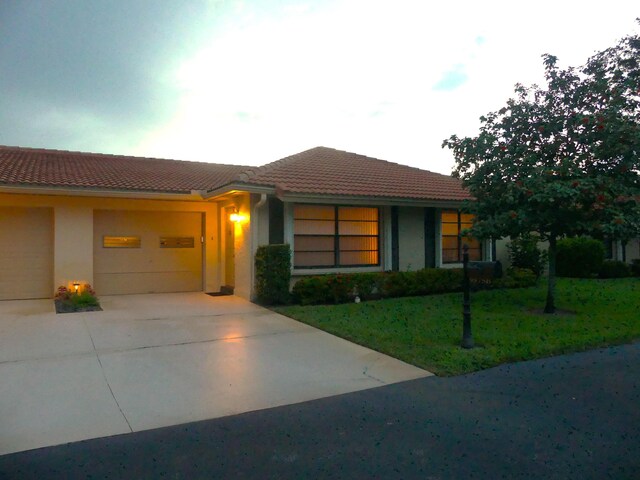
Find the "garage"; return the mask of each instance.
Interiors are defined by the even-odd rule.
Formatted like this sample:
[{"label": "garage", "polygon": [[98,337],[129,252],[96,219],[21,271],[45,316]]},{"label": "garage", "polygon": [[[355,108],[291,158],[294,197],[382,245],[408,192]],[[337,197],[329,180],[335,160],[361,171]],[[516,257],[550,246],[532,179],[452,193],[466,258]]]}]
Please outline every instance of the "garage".
[{"label": "garage", "polygon": [[124,211],[96,210],[94,214],[94,276],[95,288],[99,295],[179,292],[202,291],[203,287],[203,213],[194,212]]},{"label": "garage", "polygon": [[46,298],[50,298],[53,294],[53,210],[48,208],[0,207],[0,300]]}]

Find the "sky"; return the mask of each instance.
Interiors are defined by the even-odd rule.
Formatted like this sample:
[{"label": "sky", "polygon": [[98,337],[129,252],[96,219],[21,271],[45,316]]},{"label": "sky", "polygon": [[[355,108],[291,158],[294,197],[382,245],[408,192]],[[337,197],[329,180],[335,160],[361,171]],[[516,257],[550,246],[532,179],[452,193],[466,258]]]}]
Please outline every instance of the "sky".
[{"label": "sky", "polygon": [[450,174],[454,164],[450,151],[441,149],[442,141],[452,135],[477,135],[480,115],[500,109],[512,95],[514,83],[530,84],[543,81],[542,53],[558,55],[561,66],[581,66],[594,52],[607,48],[626,35],[636,32],[640,9],[632,0],[542,0],[527,2],[489,0],[433,2],[425,0],[170,0],[0,0],[0,144],[7,145],[155,157],[257,166],[321,145],[442,173]]}]

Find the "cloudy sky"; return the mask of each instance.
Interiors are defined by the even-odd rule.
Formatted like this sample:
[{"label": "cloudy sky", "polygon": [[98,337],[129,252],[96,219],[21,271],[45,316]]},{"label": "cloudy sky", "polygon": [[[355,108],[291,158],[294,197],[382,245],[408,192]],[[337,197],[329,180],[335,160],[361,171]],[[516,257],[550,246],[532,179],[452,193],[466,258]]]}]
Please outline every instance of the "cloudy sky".
[{"label": "cloudy sky", "polygon": [[616,40],[637,30],[638,3],[628,0],[538,0],[534,2],[483,0],[432,2],[425,0],[55,0],[0,0],[0,144],[241,164],[258,165],[320,145],[350,151],[448,174],[454,164],[450,153],[439,146],[451,134],[470,135],[478,131],[478,116],[500,108],[511,94],[515,82],[530,84],[541,80],[543,52],[558,55],[563,66],[582,64],[590,54],[614,44]]}]

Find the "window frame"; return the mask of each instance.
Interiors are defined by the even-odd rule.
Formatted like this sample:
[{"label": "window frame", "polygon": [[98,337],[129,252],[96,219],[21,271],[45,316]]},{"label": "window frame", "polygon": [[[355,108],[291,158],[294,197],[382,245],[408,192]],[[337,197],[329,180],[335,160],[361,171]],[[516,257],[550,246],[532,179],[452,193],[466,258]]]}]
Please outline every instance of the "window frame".
[{"label": "window frame", "polygon": [[[305,270],[357,268],[380,267],[382,262],[381,241],[381,228],[382,224],[381,219],[381,207],[339,204],[313,204],[299,203],[293,205],[292,211],[293,233],[293,270]],[[339,227],[341,220],[339,213],[341,208],[372,209],[376,210],[376,220],[358,220],[346,219],[342,221],[347,222],[375,223],[377,227],[377,235],[350,235],[340,234]],[[305,221],[303,220],[332,222],[333,226],[333,234],[295,234],[296,221]],[[296,237],[319,238],[331,238],[333,245],[332,250],[314,250],[296,251]],[[318,207],[332,207],[334,215],[333,219],[300,218],[296,218],[295,211],[295,206]],[[321,265],[296,265],[296,253],[314,253],[331,252],[333,256],[333,263]],[[340,239],[345,237],[370,238],[375,238],[375,250],[371,249],[357,250],[341,250],[340,245]],[[377,263],[345,264],[340,264],[340,254],[351,252],[377,252]]]},{"label": "window frame", "polygon": [[[471,257],[471,250],[478,251],[478,260],[483,260],[484,250],[483,242],[473,237],[468,237],[462,234],[463,229],[462,224],[467,222],[462,222],[462,215],[466,214],[459,209],[442,209],[440,215],[440,244],[441,264],[446,265],[459,264],[463,262],[463,247],[465,238],[470,238],[477,242],[478,242],[478,248],[470,248],[470,261],[474,261]],[[445,260],[444,250],[454,251],[454,248],[444,248],[444,237],[449,238],[456,238],[456,245],[455,249],[457,253],[455,260]],[[456,225],[457,234],[455,235],[449,234],[445,236],[443,226],[445,223],[449,225]],[[457,222],[445,222],[442,215],[446,213],[455,213],[457,216]]]}]

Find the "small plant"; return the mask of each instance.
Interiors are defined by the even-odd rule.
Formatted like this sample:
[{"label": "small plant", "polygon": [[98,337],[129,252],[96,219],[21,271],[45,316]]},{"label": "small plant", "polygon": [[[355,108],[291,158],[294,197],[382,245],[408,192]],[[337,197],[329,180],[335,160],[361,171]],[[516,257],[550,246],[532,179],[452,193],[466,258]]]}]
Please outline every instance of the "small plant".
[{"label": "small plant", "polygon": [[54,297],[54,301],[56,309],[56,313],[69,313],[87,311],[95,311],[102,310],[95,292],[90,284],[86,284],[77,290],[79,292],[72,292],[67,287],[59,286]]},{"label": "small plant", "polygon": [[599,272],[599,277],[604,279],[611,278],[623,278],[631,276],[631,268],[625,263],[621,261],[609,260],[605,260],[602,265]]},{"label": "small plant", "polygon": [[559,277],[589,278],[598,274],[604,260],[604,246],[602,241],[597,240],[585,237],[564,238],[557,242],[557,255],[556,272]]},{"label": "small plant", "polygon": [[532,234],[526,234],[512,239],[507,246],[512,267],[530,269],[538,278],[543,274],[547,259],[547,252],[538,247],[538,237]]}]

